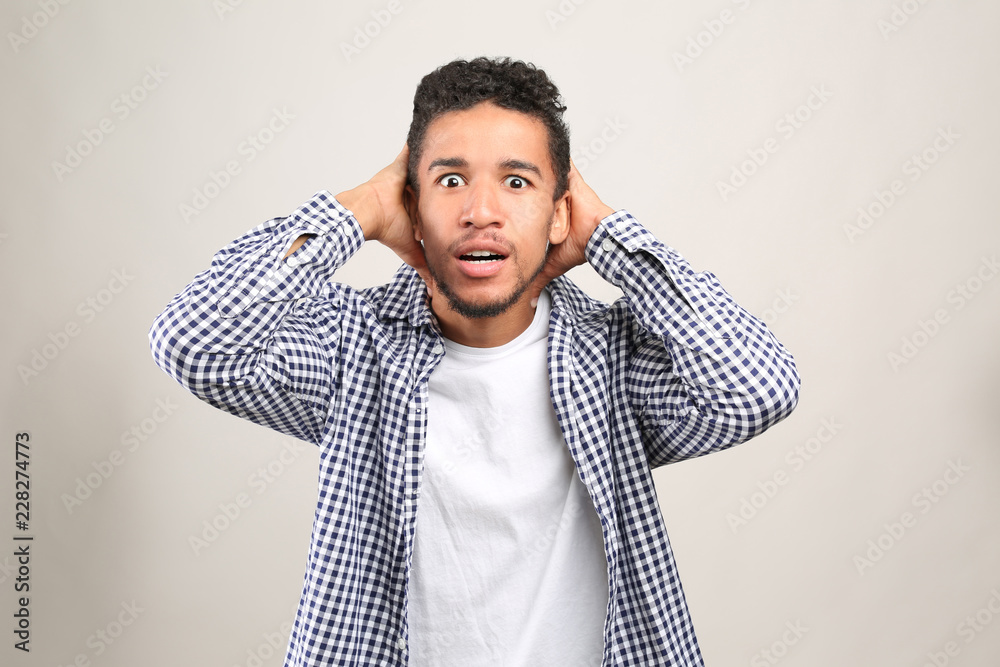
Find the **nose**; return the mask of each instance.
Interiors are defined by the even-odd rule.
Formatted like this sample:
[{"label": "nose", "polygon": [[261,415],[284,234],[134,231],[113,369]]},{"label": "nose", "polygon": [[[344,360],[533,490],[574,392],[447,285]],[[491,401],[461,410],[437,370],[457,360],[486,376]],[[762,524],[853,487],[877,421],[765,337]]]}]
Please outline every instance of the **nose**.
[{"label": "nose", "polygon": [[462,213],[462,226],[472,226],[478,228],[484,228],[492,225],[503,226],[502,215],[498,194],[495,185],[481,181],[469,187],[464,209]]}]

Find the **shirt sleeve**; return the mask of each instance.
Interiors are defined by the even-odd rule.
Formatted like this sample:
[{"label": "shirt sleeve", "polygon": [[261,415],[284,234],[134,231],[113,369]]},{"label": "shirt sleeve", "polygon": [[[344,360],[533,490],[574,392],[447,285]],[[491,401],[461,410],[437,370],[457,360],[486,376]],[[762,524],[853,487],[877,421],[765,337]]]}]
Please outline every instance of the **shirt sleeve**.
[{"label": "shirt sleeve", "polygon": [[602,220],[586,247],[587,260],[604,279],[620,288],[635,324],[629,359],[628,388],[630,402],[639,413],[650,465],[654,467],[724,449],[748,439],[788,416],[797,404],[800,379],[792,356],[767,328],[765,324],[738,305],[710,272],[695,272],[683,257],[660,241],[623,209]]},{"label": "shirt sleeve", "polygon": [[[334,272],[361,247],[365,239],[357,220],[329,192],[319,192],[288,217],[271,219],[232,242],[215,255],[210,268],[198,275],[156,318],[149,333],[151,350],[156,364],[201,399],[218,408],[298,438],[318,444],[329,407],[335,375],[339,318],[320,311],[338,308],[338,292],[330,284]],[[313,235],[293,255],[283,259],[293,242],[302,235]]]}]

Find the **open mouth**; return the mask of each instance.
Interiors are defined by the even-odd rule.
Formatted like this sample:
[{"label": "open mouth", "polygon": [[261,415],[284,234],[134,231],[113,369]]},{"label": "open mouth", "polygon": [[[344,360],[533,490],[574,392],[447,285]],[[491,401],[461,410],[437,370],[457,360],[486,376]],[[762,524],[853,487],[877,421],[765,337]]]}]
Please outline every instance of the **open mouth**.
[{"label": "open mouth", "polygon": [[505,260],[505,256],[489,251],[483,250],[480,250],[460,255],[458,259],[475,264],[483,264]]}]

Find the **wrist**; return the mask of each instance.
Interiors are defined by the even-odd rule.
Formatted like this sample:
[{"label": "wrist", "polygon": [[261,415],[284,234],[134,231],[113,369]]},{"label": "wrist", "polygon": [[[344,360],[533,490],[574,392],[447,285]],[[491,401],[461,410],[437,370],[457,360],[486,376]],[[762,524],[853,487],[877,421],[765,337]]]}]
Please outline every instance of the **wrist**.
[{"label": "wrist", "polygon": [[615,213],[615,209],[608,206],[602,204],[602,209],[598,211],[595,215],[594,230],[599,226],[601,222],[609,216]]},{"label": "wrist", "polygon": [[381,232],[379,224],[380,218],[378,214],[380,208],[376,194],[366,183],[352,189],[336,195],[337,201],[351,212],[359,224],[366,240],[377,240]]},{"label": "wrist", "polygon": [[605,206],[602,209],[595,211],[589,225],[586,230],[586,237],[584,241],[584,247],[593,239],[601,224],[608,216],[612,215],[615,211],[609,207]]}]

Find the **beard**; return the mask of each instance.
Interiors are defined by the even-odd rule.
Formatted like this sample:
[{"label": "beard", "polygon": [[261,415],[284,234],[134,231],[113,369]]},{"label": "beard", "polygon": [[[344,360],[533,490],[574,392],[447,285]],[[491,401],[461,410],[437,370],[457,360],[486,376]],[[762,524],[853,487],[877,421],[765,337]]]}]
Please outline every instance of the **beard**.
[{"label": "beard", "polygon": [[435,291],[441,294],[448,302],[449,307],[455,312],[468,319],[482,319],[495,317],[503,314],[518,302],[544,268],[547,261],[549,248],[547,244],[541,263],[529,274],[525,273],[517,262],[517,253],[515,249],[507,258],[516,266],[516,283],[509,293],[490,300],[473,302],[465,299],[458,295],[450,284],[438,272],[434,262],[428,261],[428,268],[435,285]]}]

